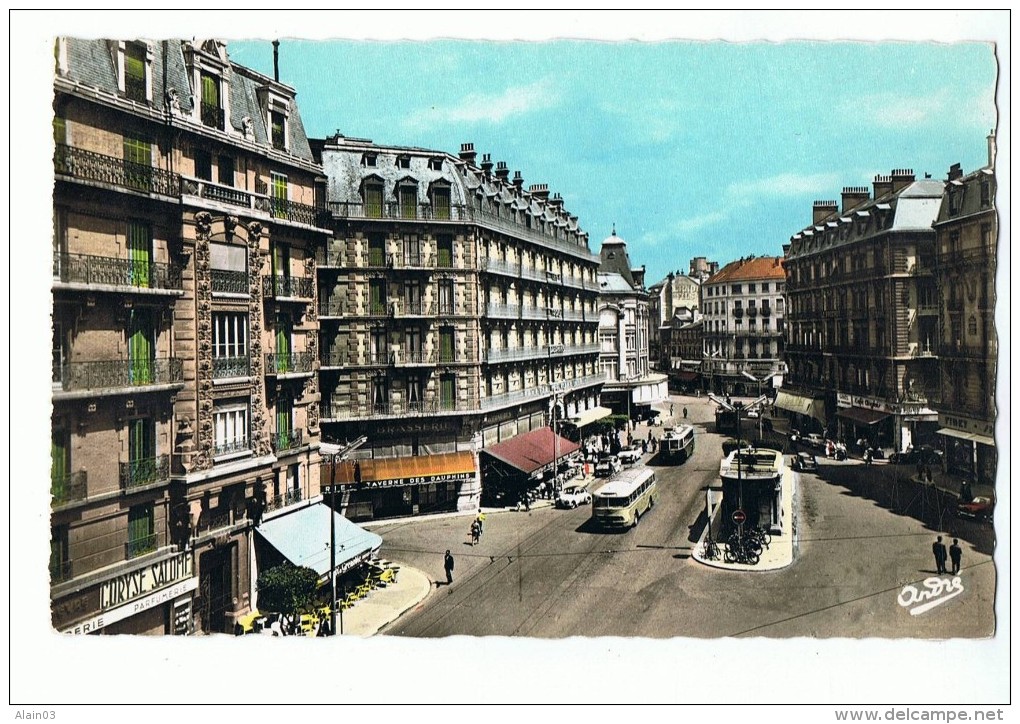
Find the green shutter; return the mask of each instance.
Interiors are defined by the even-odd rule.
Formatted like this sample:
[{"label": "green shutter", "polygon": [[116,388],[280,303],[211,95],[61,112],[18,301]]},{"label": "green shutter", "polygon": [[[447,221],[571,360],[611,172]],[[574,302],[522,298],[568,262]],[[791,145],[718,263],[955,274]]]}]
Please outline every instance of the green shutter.
[{"label": "green shutter", "polygon": [[274,218],[287,219],[287,210],[288,190],[287,177],[279,174],[272,174],[271,190]]},{"label": "green shutter", "polygon": [[130,264],[130,285],[145,288],[150,287],[151,251],[152,244],[148,225],[136,222],[129,222],[127,232],[127,242]]},{"label": "green shutter", "polygon": [[416,218],[417,196],[417,189],[413,186],[402,186],[399,190],[400,213],[402,218]]},{"label": "green shutter", "polygon": [[154,519],[152,504],[134,507],[129,510],[128,529],[129,555],[136,555],[146,552],[155,548],[154,542],[151,538],[154,531]]},{"label": "green shutter", "polygon": [[149,384],[153,382],[154,355],[151,324],[148,315],[133,309],[129,324],[128,349],[130,365],[130,384]]},{"label": "green shutter", "polygon": [[276,371],[279,373],[285,373],[291,371],[291,362],[290,358],[291,346],[291,331],[289,321],[284,315],[277,316],[276,335]]},{"label": "green shutter", "polygon": [[289,400],[279,399],[277,402],[276,421],[277,435],[277,450],[283,450],[289,449],[290,445],[291,421],[291,404]]},{"label": "green shutter", "polygon": [[381,218],[383,205],[383,189],[381,185],[375,184],[365,185],[365,215],[370,218]]},{"label": "green shutter", "polygon": [[219,84],[216,78],[210,75],[201,75],[202,95],[202,103],[218,109],[220,105],[219,100]]},{"label": "green shutter", "polygon": [[64,494],[70,472],[70,457],[67,436],[63,430],[51,430],[51,494],[59,500]]},{"label": "green shutter", "polygon": [[124,137],[123,146],[125,184],[129,187],[148,192],[152,190],[152,152],[151,143],[136,138]]},{"label": "green shutter", "polygon": [[440,399],[443,409],[450,409],[454,402],[455,396],[454,397],[455,379],[453,376],[443,376],[441,379]]},{"label": "green shutter", "polygon": [[454,361],[454,336],[452,331],[443,329],[440,333],[440,362],[450,362]]}]

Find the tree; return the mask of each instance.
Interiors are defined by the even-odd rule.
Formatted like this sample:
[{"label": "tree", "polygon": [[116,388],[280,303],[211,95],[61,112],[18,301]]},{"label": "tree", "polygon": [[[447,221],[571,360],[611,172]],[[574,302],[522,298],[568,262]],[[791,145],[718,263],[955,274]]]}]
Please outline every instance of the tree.
[{"label": "tree", "polygon": [[318,586],[318,576],[316,572],[306,567],[297,567],[287,562],[264,571],[259,574],[256,584],[260,609],[280,613],[289,618],[291,625],[303,613],[314,608],[315,596]]}]

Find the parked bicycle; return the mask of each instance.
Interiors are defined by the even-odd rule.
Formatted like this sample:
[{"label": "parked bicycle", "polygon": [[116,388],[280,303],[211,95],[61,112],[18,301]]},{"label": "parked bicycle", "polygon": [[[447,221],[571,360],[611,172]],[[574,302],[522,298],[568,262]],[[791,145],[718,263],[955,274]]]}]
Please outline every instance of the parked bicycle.
[{"label": "parked bicycle", "polygon": [[718,560],[720,557],[720,553],[719,548],[715,540],[708,536],[704,541],[702,555],[707,560]]}]

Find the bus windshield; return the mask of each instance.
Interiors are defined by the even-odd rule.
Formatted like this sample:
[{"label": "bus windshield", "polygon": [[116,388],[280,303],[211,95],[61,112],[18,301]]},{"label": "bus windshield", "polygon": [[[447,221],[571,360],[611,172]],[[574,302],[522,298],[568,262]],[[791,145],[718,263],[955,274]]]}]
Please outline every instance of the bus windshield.
[{"label": "bus windshield", "polygon": [[620,507],[627,507],[631,502],[630,498],[618,497],[596,497],[594,503],[595,507],[613,508]]}]

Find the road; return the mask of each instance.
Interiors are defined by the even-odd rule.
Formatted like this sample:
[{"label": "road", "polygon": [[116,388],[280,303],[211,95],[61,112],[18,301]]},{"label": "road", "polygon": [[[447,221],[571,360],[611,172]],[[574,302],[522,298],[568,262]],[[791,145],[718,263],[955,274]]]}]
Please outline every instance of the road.
[{"label": "road", "polygon": [[[978,525],[957,526],[964,548],[962,591],[918,615],[899,603],[906,585],[923,591],[923,580],[935,574],[930,545],[937,531],[914,516],[887,508],[863,494],[860,478],[875,475],[880,466],[866,467],[855,461],[822,464],[819,474],[800,474],[796,499],[798,544],[793,565],[770,573],[733,572],[703,566],[690,557],[703,523],[704,486],[716,482],[723,438],[715,434],[710,401],[676,397],[673,405],[678,418],[685,405],[698,432],[695,455],[681,466],[667,466],[645,459],[658,473],[661,501],[634,529],[614,534],[590,528],[587,508],[566,511],[547,508],[488,515],[481,544],[468,546],[469,517],[405,520],[373,528],[384,538],[383,555],[428,572],[442,584],[419,606],[383,631],[385,635],[419,637],[500,635],[542,638],[621,636],[718,638],[723,637],[981,637],[993,634],[995,573],[990,557],[990,530]],[[455,583],[446,587],[441,554],[450,547],[456,559]],[[636,434],[644,438],[650,429],[641,426]]]}]

